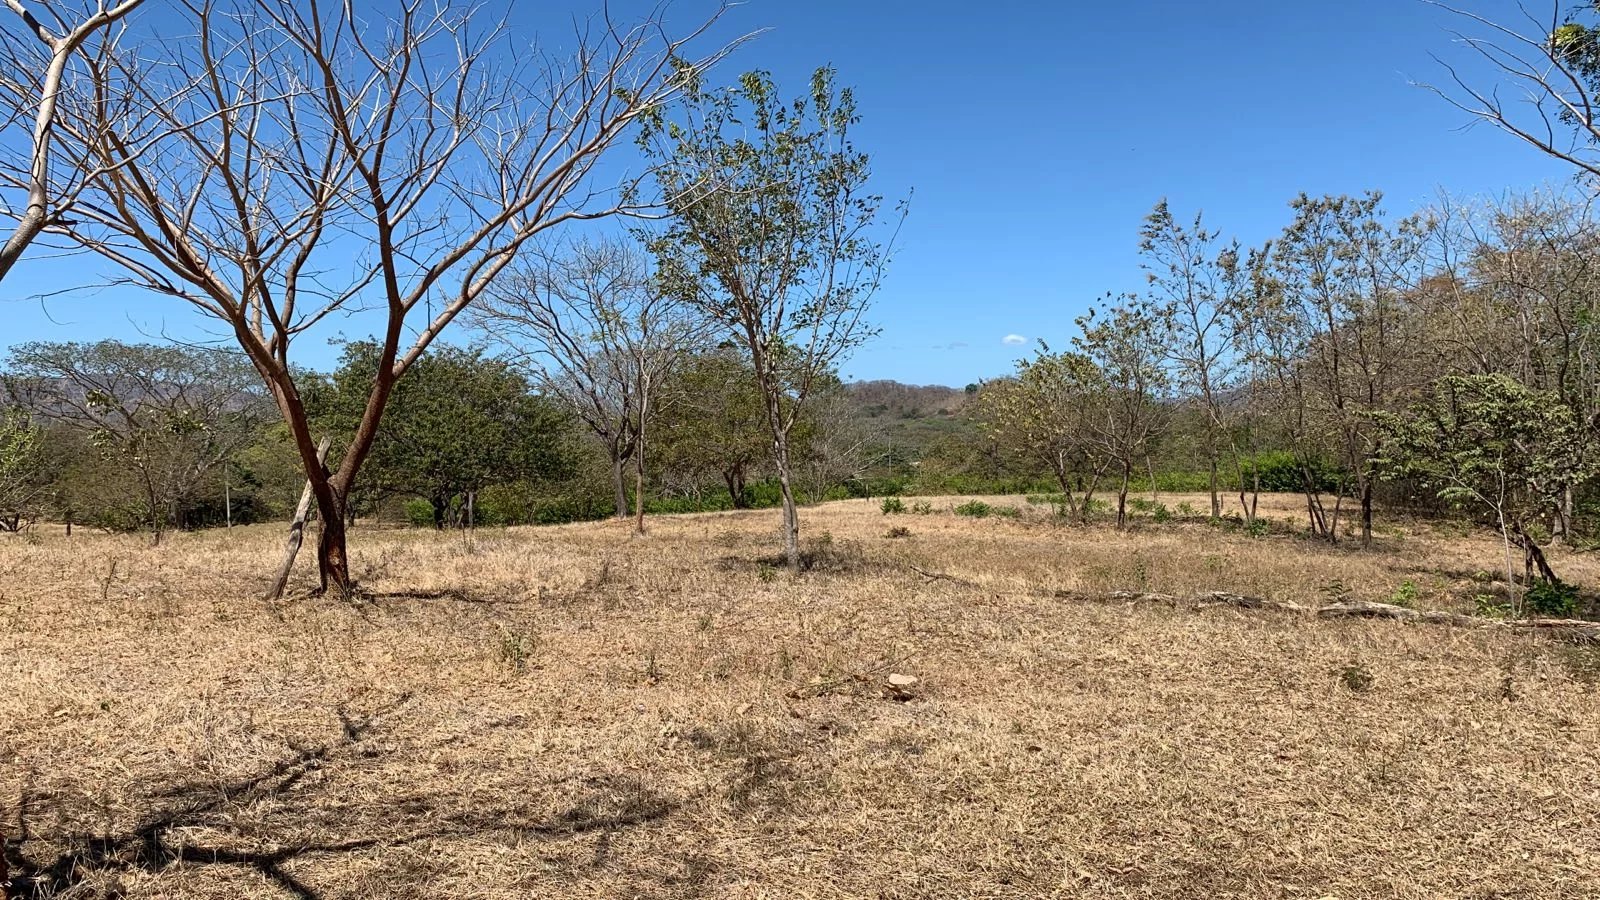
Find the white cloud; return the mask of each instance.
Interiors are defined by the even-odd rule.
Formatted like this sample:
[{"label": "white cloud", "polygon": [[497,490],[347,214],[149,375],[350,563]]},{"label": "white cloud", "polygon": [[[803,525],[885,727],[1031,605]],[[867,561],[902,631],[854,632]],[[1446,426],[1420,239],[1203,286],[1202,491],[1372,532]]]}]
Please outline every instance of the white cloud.
[{"label": "white cloud", "polygon": [[1006,345],[1015,346],[1026,344],[1028,339],[1024,336],[1016,334],[1008,334],[1002,339],[1002,343]]}]

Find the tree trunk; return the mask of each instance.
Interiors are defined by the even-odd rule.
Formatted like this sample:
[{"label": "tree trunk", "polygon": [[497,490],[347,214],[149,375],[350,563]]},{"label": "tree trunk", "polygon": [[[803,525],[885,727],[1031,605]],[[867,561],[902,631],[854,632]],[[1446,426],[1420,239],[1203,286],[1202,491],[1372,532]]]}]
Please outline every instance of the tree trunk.
[{"label": "tree trunk", "polygon": [[1360,499],[1361,533],[1362,547],[1371,547],[1373,535],[1373,517],[1374,487],[1370,479],[1360,487],[1361,495]]},{"label": "tree trunk", "polygon": [[1127,497],[1131,478],[1131,462],[1125,460],[1121,479],[1118,490],[1118,501],[1116,523],[1116,527],[1120,530],[1125,528],[1127,519],[1126,512]]},{"label": "tree trunk", "polygon": [[732,508],[737,510],[748,508],[748,504],[745,497],[745,483],[743,465],[738,464],[722,472],[730,495]]},{"label": "tree trunk", "polygon": [[[1217,459],[1214,454],[1209,457],[1209,485],[1211,512],[1211,518],[1216,519],[1221,517],[1222,511],[1219,487],[1219,476]],[[1241,486],[1241,503],[1242,499],[1242,484]]]},{"label": "tree trunk", "polygon": [[788,567],[792,573],[799,574],[801,567],[798,512],[792,488],[787,442],[787,435],[780,432],[774,439],[775,463],[779,478],[782,496],[784,552]]},{"label": "tree trunk", "polygon": [[635,468],[635,534],[640,535],[645,534],[645,495],[644,486],[645,468],[643,438],[636,453]]},{"label": "tree trunk", "polygon": [[615,516],[619,519],[627,519],[629,514],[629,508],[624,475],[624,459],[618,454],[612,458],[612,472],[615,495]]},{"label": "tree trunk", "polygon": [[434,529],[442,531],[445,527],[448,509],[448,500],[435,496],[430,499]]},{"label": "tree trunk", "polygon": [[319,579],[322,593],[339,599],[347,599],[351,596],[353,586],[349,573],[346,524],[344,516],[347,500],[342,493],[334,492],[335,510],[319,510],[320,531],[318,547]]},{"label": "tree trunk", "polygon": [[[303,541],[305,523],[308,517],[313,498],[313,489],[309,480],[303,490],[291,523],[290,532],[282,562],[271,586],[265,595],[265,600],[279,600],[284,591],[296,557]],[[332,439],[324,437],[319,444],[317,450],[317,457],[319,464],[324,462]]]},{"label": "tree trunk", "polygon": [[1061,488],[1068,514],[1073,518],[1079,518],[1079,510],[1070,477],[1064,470],[1058,469],[1057,474],[1058,482]]}]

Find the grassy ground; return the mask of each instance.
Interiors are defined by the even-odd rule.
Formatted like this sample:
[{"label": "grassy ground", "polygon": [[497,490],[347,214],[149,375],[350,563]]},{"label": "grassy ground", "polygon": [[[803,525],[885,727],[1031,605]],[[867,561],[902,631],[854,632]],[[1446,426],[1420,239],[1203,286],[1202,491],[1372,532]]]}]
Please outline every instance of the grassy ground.
[{"label": "grassy ground", "polygon": [[[1131,533],[1055,526],[1040,506],[1015,519],[957,517],[936,497],[933,514],[885,516],[868,500],[831,504],[804,512],[817,569],[796,581],[773,565],[776,512],[658,518],[642,540],[611,523],[456,535],[356,529],[354,567],[371,596],[358,606],[308,598],[271,606],[256,599],[282,536],[274,527],[176,536],[157,549],[139,539],[86,534],[0,539],[0,811],[19,893],[77,897],[938,897],[1543,898],[1600,896],[1600,655],[1533,636],[1387,622],[1324,622],[1282,613],[1064,601],[1057,591],[1224,589],[1310,603],[1337,596],[1387,600],[1410,581],[1415,604],[1471,609],[1501,557],[1488,537],[1386,524],[1375,551],[1325,547],[1294,536],[1232,533],[1201,523],[1143,523]],[[1558,570],[1587,587],[1600,586],[1600,567],[1586,557],[1557,556]],[[897,700],[888,674],[917,677]],[[1286,498],[1270,506],[1286,522],[1296,509]]]}]

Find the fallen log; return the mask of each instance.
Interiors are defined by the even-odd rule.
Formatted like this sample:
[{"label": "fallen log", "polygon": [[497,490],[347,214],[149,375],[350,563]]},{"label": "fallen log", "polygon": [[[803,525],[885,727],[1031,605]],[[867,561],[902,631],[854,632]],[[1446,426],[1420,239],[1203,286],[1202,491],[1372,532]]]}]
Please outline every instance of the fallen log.
[{"label": "fallen log", "polygon": [[1217,607],[1230,607],[1246,609],[1261,609],[1290,612],[1309,612],[1309,608],[1290,602],[1276,601],[1224,591],[1210,591],[1184,596],[1154,592],[1114,591],[1094,594],[1059,589],[1053,595],[1059,599],[1070,599],[1101,603],[1142,604],[1153,604],[1192,610],[1200,610]]},{"label": "fallen log", "polygon": [[1584,643],[1600,643],[1600,622],[1569,619],[1532,618],[1526,619],[1492,619],[1440,611],[1425,611],[1379,602],[1352,600],[1330,604],[1317,609],[1319,618],[1377,618],[1461,627],[1514,629],[1546,633],[1557,638]]}]

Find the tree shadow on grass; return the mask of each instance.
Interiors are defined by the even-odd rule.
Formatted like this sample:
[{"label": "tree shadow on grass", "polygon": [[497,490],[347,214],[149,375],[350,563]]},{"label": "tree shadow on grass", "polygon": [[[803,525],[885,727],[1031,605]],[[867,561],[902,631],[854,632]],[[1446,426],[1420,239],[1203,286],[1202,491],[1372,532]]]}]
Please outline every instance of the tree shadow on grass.
[{"label": "tree shadow on grass", "polygon": [[[12,880],[3,893],[7,900],[30,900],[77,895],[97,878],[122,872],[157,873],[177,865],[234,867],[252,870],[296,900],[320,900],[320,893],[287,870],[297,859],[405,846],[413,843],[510,831],[520,840],[554,840],[598,831],[607,833],[665,818],[678,806],[630,779],[601,776],[584,779],[592,789],[570,808],[547,819],[515,825],[501,815],[427,815],[438,826],[376,836],[325,842],[298,842],[272,849],[252,849],[169,841],[169,834],[187,828],[219,828],[225,810],[291,794],[309,773],[325,767],[351,764],[364,757],[359,746],[379,717],[406,702],[404,696],[375,714],[354,719],[340,709],[341,735],[337,741],[299,749],[252,776],[220,787],[212,783],[182,783],[153,794],[152,799],[170,804],[125,832],[114,834],[70,834],[52,837],[48,843],[67,848],[51,859],[35,860],[24,853],[29,841],[40,842],[28,833],[30,810],[25,797],[20,830],[12,858]],[[98,893],[102,896],[122,896],[116,887]]]}]

